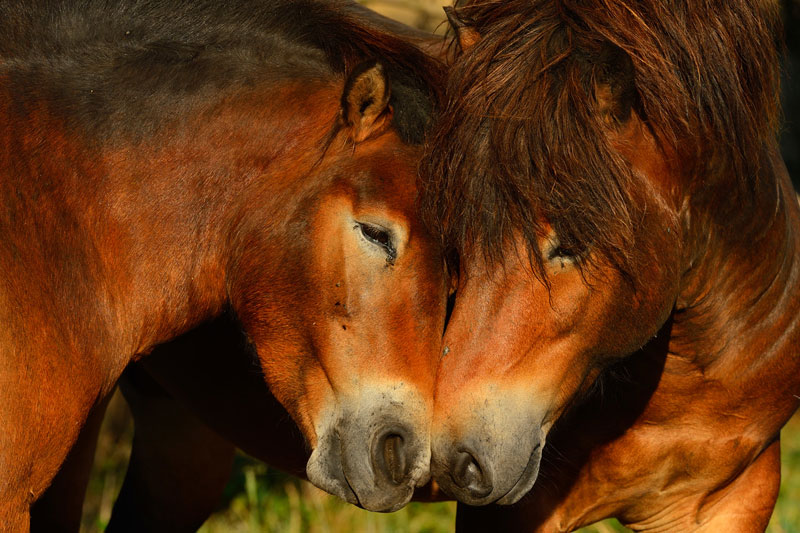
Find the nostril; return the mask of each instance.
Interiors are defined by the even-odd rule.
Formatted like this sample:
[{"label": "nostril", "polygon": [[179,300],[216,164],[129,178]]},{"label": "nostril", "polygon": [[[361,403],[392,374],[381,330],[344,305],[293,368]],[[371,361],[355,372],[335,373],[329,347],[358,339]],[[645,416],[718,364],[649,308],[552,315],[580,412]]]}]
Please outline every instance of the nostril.
[{"label": "nostril", "polygon": [[456,452],[455,460],[452,469],[453,480],[459,488],[469,491],[474,498],[481,498],[486,496],[491,493],[493,488],[489,474],[481,466],[477,459],[469,452],[466,451]]},{"label": "nostril", "polygon": [[405,439],[401,434],[393,432],[387,432],[378,439],[377,445],[373,453],[373,463],[376,473],[381,474],[384,479],[395,485],[401,485],[408,477],[408,465],[406,445]]},{"label": "nostril", "polygon": [[464,488],[476,482],[480,482],[482,478],[481,471],[471,454],[467,452],[460,452],[457,455],[453,470],[454,480],[459,487]]},{"label": "nostril", "polygon": [[390,478],[395,484],[399,484],[405,479],[407,471],[406,468],[406,456],[404,448],[404,441],[401,435],[391,434],[385,437],[385,441],[383,447],[383,451],[385,463]]}]

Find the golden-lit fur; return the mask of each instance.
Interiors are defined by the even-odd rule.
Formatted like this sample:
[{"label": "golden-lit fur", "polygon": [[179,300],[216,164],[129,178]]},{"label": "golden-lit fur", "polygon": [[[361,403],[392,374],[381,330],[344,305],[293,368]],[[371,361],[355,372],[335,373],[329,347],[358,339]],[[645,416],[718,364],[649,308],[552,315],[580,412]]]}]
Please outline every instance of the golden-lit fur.
[{"label": "golden-lit fur", "polygon": [[[27,531],[29,510],[55,476],[88,419],[93,420],[127,364],[145,358],[154,347],[229,311],[236,316],[254,347],[265,379],[313,449],[308,477],[323,488],[370,509],[389,510],[406,504],[416,485],[427,482],[433,377],[445,314],[446,285],[439,246],[417,219],[415,180],[421,140],[435,106],[440,65],[405,40],[370,24],[356,5],[315,2],[237,2],[4,2],[0,7],[0,234],[0,267],[0,472],[0,526],[6,531]],[[391,443],[401,437],[407,445],[401,455]]]},{"label": "golden-lit fur", "polygon": [[424,167],[423,207],[431,224],[440,231],[460,276],[437,378],[431,470],[444,489],[470,505],[519,503],[512,507],[459,507],[458,530],[568,531],[612,515],[639,531],[761,531],[766,527],[780,482],[778,433],[800,402],[800,212],[776,144],[779,22],[777,2],[607,0],[475,1],[461,3],[451,17],[473,33],[462,43],[447,86],[448,106],[433,138]]}]

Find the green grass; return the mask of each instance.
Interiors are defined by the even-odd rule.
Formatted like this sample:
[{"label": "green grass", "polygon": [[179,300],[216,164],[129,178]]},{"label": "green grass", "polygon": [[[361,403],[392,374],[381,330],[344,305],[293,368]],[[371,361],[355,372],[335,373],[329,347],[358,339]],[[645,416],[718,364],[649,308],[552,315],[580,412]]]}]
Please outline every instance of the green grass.
[{"label": "green grass", "polygon": [[[336,533],[348,531],[370,533],[442,533],[454,531],[455,504],[451,502],[432,504],[413,503],[398,512],[388,514],[372,513],[359,509],[321,491],[308,483],[286,475],[241,454],[236,459],[233,472],[218,509],[200,530],[201,533]],[[130,415],[118,394],[112,401],[99,439],[97,455],[84,509],[82,533],[96,533],[103,530],[109,519],[114,500],[123,480],[132,434]],[[782,484],[778,502],[767,532],[772,533],[800,533],[800,417],[799,413],[787,425],[782,434]],[[580,533],[608,533],[629,531],[616,521],[608,520],[583,529]]]}]

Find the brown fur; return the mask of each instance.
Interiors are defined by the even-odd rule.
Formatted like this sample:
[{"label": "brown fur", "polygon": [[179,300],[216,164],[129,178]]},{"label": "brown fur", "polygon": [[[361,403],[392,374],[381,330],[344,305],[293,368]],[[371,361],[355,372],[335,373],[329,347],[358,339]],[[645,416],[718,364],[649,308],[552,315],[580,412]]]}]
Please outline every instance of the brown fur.
[{"label": "brown fur", "polygon": [[638,531],[764,531],[780,484],[779,431],[798,406],[800,380],[800,210],[776,146],[778,3],[620,0],[510,2],[464,2],[456,15],[481,38],[458,55],[448,86],[449,107],[427,153],[423,206],[457,257],[460,276],[437,379],[431,471],[444,489],[470,505],[517,504],[510,507],[459,507],[459,530],[568,531],[613,515]]},{"label": "brown fur", "polygon": [[[213,3],[123,2],[7,2],[0,6],[0,229],[0,264],[5,272],[0,287],[0,524],[9,531],[27,530],[29,508],[44,492],[74,443],[86,418],[107,396],[127,364],[144,357],[156,346],[230,309],[242,320],[273,393],[291,414],[317,455],[318,484],[366,507],[385,509],[402,505],[427,474],[428,426],[435,356],[444,320],[445,283],[438,248],[416,218],[414,176],[421,147],[410,144],[423,133],[433,110],[440,65],[412,45],[357,18],[360,9],[327,2],[242,2],[218,10]],[[380,484],[360,451],[379,431],[402,431],[417,448],[402,484]],[[348,99],[348,78],[377,73],[393,91],[387,100],[363,91]],[[386,228],[397,251],[370,242],[358,230],[363,219]],[[341,125],[343,98],[363,112],[369,99],[384,104],[374,115]],[[415,404],[382,404],[378,392],[391,396],[403,387]],[[373,393],[372,415],[356,412],[365,389]],[[354,63],[377,59],[384,69],[359,71]],[[381,426],[382,414],[394,414],[395,428]],[[270,24],[252,26],[253,18]]]},{"label": "brown fur", "polygon": [[[732,203],[749,201],[774,138],[778,115],[778,57],[763,50],[775,47],[779,24],[779,6],[773,2],[714,2],[710,8],[697,1],[660,2],[611,0],[580,1],[540,1],[467,1],[458,3],[458,15],[483,37],[450,70],[447,87],[448,105],[437,127],[425,162],[423,204],[427,218],[451,246],[461,251],[477,243],[494,259],[502,259],[502,245],[517,231],[523,234],[539,274],[543,273],[537,241],[547,220],[557,231],[563,245],[578,252],[591,248],[625,270],[630,270],[632,234],[643,215],[633,191],[631,169],[607,141],[607,124],[597,107],[596,88],[600,84],[619,91],[635,79],[635,89],[623,95],[625,108],[638,110],[666,152],[675,153],[686,179],[691,181],[697,195],[732,195]],[[736,176],[733,188],[725,176]]]}]

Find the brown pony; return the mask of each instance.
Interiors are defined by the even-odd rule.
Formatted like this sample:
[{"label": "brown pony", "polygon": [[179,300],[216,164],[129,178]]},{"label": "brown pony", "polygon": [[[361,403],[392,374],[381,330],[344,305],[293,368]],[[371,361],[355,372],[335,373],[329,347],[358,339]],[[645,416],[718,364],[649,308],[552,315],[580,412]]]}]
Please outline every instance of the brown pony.
[{"label": "brown pony", "polygon": [[451,15],[462,51],[449,75],[448,103],[425,163],[424,211],[458,261],[460,278],[437,378],[432,445],[432,472],[444,490],[469,505],[520,503],[512,507],[459,508],[458,526],[465,531],[568,531],[612,515],[637,531],[759,531],[765,528],[778,493],[780,477],[779,432],[800,403],[800,215],[797,200],[777,150],[779,5],[776,1],[486,0],[462,3]]},{"label": "brown pony", "polygon": [[0,263],[5,274],[0,289],[0,481],[0,523],[6,531],[27,531],[30,505],[45,491],[93,410],[104,402],[126,365],[145,356],[154,347],[230,309],[245,329],[273,395],[287,410],[313,449],[306,470],[313,483],[367,509],[388,510],[402,506],[428,477],[430,416],[435,358],[443,328],[446,285],[438,247],[415,218],[415,170],[422,134],[432,110],[439,67],[416,47],[360,21],[352,5],[314,1],[282,2],[51,2],[19,0],[0,4],[0,192],[2,196]]},{"label": "brown pony", "polygon": [[[305,477],[309,451],[302,434],[284,408],[264,385],[264,379],[241,326],[231,312],[226,314],[172,341],[154,348],[148,357],[129,366],[120,380],[120,386],[134,416],[135,430],[132,453],[122,489],[116,501],[107,531],[195,531],[217,506],[230,472],[236,446],[250,455],[296,476]],[[32,531],[78,530],[84,494],[104,405],[94,410],[54,481],[32,509]],[[370,28],[397,35],[435,54],[446,52],[441,38],[404,26],[360,6],[344,4],[362,24],[368,24]],[[417,490],[415,499],[431,497],[427,492]]]}]

